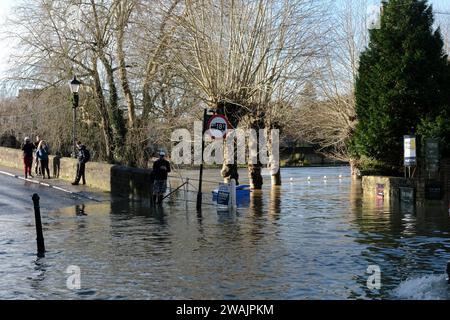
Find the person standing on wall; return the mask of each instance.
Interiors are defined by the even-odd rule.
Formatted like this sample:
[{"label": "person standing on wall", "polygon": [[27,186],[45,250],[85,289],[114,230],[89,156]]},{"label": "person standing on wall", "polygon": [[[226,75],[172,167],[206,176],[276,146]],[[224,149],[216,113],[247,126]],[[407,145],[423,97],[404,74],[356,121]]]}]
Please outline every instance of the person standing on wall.
[{"label": "person standing on wall", "polygon": [[25,179],[29,177],[33,178],[31,172],[33,160],[33,151],[35,147],[33,143],[31,143],[31,139],[27,136],[21,146],[21,150],[23,151],[23,159],[24,165]]},{"label": "person standing on wall", "polygon": [[167,189],[167,183],[168,175],[171,171],[170,164],[165,158],[165,152],[160,152],[158,160],[154,162],[153,167],[154,180],[153,189],[153,203],[156,203],[157,200],[159,205],[161,205],[163,200],[164,195]]},{"label": "person standing on wall", "polygon": [[85,166],[88,161],[90,161],[90,153],[86,146],[84,145],[79,141],[76,141],[76,146],[78,150],[78,156],[77,171],[76,178],[72,185],[79,185],[81,179],[84,186],[86,184],[85,175]]},{"label": "person standing on wall", "polygon": [[45,141],[41,140],[38,146],[36,153],[36,158],[39,162],[40,164],[40,168],[43,178],[44,180],[47,172],[47,174],[48,179],[50,179],[49,162],[49,155],[48,157],[49,152],[48,147]]}]

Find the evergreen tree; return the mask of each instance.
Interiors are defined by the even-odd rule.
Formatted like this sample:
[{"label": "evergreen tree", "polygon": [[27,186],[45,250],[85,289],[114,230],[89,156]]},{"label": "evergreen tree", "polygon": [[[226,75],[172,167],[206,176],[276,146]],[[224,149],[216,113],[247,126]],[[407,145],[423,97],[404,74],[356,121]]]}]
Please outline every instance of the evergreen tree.
[{"label": "evergreen tree", "polygon": [[[381,19],[381,28],[371,30],[369,47],[361,54],[359,73],[355,85],[356,111],[359,122],[350,143],[350,148],[357,158],[367,158],[391,167],[401,167],[403,160],[403,136],[407,134],[417,134],[424,126],[431,133],[430,127],[439,122],[449,108],[449,78],[450,70],[447,56],[444,52],[442,39],[439,29],[435,31],[433,27],[434,19],[431,5],[425,0],[392,0],[385,2]],[[442,130],[436,134],[443,134]]]}]

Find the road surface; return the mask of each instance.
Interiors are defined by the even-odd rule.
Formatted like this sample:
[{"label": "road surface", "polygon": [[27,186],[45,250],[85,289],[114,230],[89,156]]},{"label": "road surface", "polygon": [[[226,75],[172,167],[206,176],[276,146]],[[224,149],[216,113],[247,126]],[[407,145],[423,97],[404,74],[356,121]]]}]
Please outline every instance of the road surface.
[{"label": "road surface", "polygon": [[37,193],[40,197],[41,210],[53,211],[60,208],[69,207],[94,201],[98,202],[107,200],[107,195],[93,190],[83,186],[73,186],[69,183],[64,181],[52,179],[48,180],[43,180],[39,178],[35,178],[31,180],[24,180],[20,172],[11,168],[0,167],[0,215],[9,214],[29,214],[33,212],[33,203],[31,199],[33,194]]}]

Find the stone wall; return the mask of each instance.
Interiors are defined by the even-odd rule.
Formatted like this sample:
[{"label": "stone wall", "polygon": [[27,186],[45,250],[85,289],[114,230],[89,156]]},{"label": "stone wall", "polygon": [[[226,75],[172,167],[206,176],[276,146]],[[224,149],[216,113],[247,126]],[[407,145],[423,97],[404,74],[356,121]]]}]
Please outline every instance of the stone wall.
[{"label": "stone wall", "polygon": [[124,197],[128,197],[131,199],[150,199],[152,194],[153,178],[151,174],[151,170],[140,169],[123,166],[112,166],[110,172],[111,190],[112,194],[116,195],[120,195]]},{"label": "stone wall", "polygon": [[[413,182],[409,179],[398,177],[372,176],[362,176],[362,187],[364,196],[371,197],[383,197],[387,201],[399,199],[400,195],[400,187],[412,187],[414,186]],[[382,186],[382,195],[378,194],[380,190],[378,190],[378,186]]]},{"label": "stone wall", "polygon": [[[104,163],[90,162],[86,166],[86,181],[88,186],[94,188],[120,196],[134,199],[141,198],[149,198],[152,192],[151,170],[132,168],[121,166],[116,166]],[[0,166],[3,166],[23,170],[23,155],[21,150],[0,147]],[[76,173],[77,160],[70,158],[60,158],[60,179],[71,182],[74,180]],[[53,177],[53,164],[54,156],[50,156],[49,163],[50,173]]]},{"label": "stone wall", "polygon": [[[400,188],[403,187],[414,188],[414,193],[417,205],[435,201],[440,202],[449,203],[450,199],[450,159],[442,159],[440,165],[440,169],[435,176],[429,176],[426,172],[423,167],[418,167],[412,179],[397,177],[369,176],[362,176],[362,188],[365,196],[377,197],[377,186],[383,186],[384,190],[383,195],[385,200],[396,200],[400,199]],[[427,199],[427,185],[429,191],[431,185],[434,189],[434,185],[429,183],[438,183],[438,190],[442,190],[442,200],[431,200]]]}]

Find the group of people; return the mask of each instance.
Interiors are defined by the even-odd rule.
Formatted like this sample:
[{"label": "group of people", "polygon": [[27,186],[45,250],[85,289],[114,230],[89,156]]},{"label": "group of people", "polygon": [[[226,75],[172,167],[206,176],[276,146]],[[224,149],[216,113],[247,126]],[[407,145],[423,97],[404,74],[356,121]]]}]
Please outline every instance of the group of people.
[{"label": "group of people", "polygon": [[44,180],[47,172],[47,178],[50,179],[49,160],[49,149],[47,143],[38,136],[36,136],[36,140],[33,144],[28,136],[25,138],[21,148],[23,152],[23,158],[24,164],[25,178],[33,177],[32,173],[33,157],[35,160],[35,175],[42,174]]},{"label": "group of people", "polygon": [[[49,160],[49,148],[47,143],[38,136],[37,135],[34,144],[29,137],[26,137],[23,142],[21,148],[23,152],[24,173],[25,179],[32,178],[33,158],[35,162],[35,174],[37,175],[41,174],[43,179],[50,179]],[[76,177],[72,185],[79,185],[81,180],[84,186],[86,184],[85,173],[85,167],[87,162],[90,161],[90,151],[78,140],[76,144],[78,151],[77,160],[78,158]],[[59,163],[60,155],[58,154],[54,159],[54,175],[59,178]]]},{"label": "group of people", "polygon": [[[43,179],[50,179],[49,160],[49,148],[47,143],[38,136],[36,136],[36,141],[33,143],[29,137],[25,138],[21,148],[23,152],[23,156],[25,179],[29,177],[33,178],[32,172],[33,158],[35,159],[35,175],[42,174]],[[165,158],[165,153],[160,151],[158,160],[154,162],[152,174],[154,179],[153,186],[153,203],[162,204],[167,188],[167,183],[168,175],[171,171],[170,163]],[[76,144],[78,151],[77,160],[78,158],[76,178],[72,185],[79,185],[80,180],[84,186],[86,184],[85,173],[86,164],[90,159],[90,151],[78,140]],[[59,175],[59,167],[58,169],[58,177]]]}]

